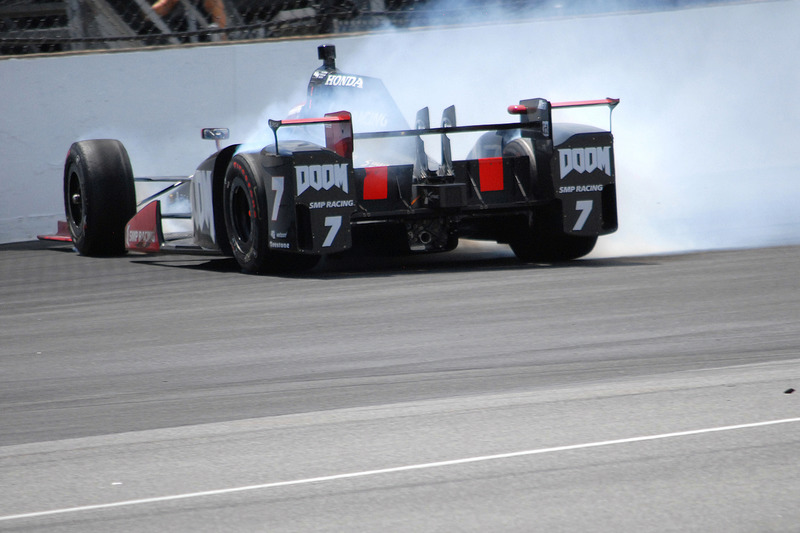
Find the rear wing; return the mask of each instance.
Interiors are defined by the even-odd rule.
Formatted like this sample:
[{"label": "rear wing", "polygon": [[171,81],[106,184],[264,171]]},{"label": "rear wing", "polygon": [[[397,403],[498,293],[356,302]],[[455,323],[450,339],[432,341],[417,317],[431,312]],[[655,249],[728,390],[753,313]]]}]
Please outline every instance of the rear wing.
[{"label": "rear wing", "polygon": [[276,120],[270,119],[268,123],[273,132],[275,143],[275,153],[279,154],[278,143],[278,130],[285,126],[302,126],[314,124],[325,125],[326,147],[343,157],[352,158],[354,140],[407,137],[417,139],[417,166],[422,167],[422,154],[424,154],[421,137],[425,135],[442,135],[442,160],[445,173],[452,168],[452,159],[448,134],[488,131],[502,131],[525,130],[535,139],[552,139],[551,109],[573,108],[604,105],[609,107],[609,132],[612,113],[621,100],[613,98],[592,100],[552,103],[542,98],[524,100],[507,108],[509,114],[520,116],[520,123],[502,123],[461,126],[456,125],[455,106],[450,106],[443,111],[441,127],[431,127],[428,107],[421,109],[416,115],[416,128],[388,131],[353,133],[351,114],[345,110],[326,114],[321,118],[307,118]]},{"label": "rear wing", "polygon": [[547,139],[551,136],[549,117],[549,103],[547,103],[548,112],[546,116],[527,116],[517,123],[507,123],[458,126],[456,122],[455,107],[451,106],[444,110],[440,127],[431,127],[428,107],[421,109],[416,116],[416,128],[412,129],[378,132],[370,132],[358,133],[354,135],[354,139],[407,138],[416,138],[416,155],[413,174],[416,179],[426,178],[428,167],[424,144],[421,137],[425,135],[441,135],[441,165],[438,173],[440,177],[453,175],[453,162],[449,134],[468,133],[472,132],[528,130],[533,138]]},{"label": "rear wing", "polygon": [[550,108],[571,108],[606,105],[612,111],[620,103],[619,99],[609,98],[594,100],[552,103],[542,98],[522,100],[519,104],[508,106],[508,113],[514,115],[521,115],[521,122],[462,126],[457,126],[455,120],[455,110],[452,105],[443,112],[442,127],[431,128],[428,116],[428,108],[423,108],[417,115],[417,128],[413,129],[378,132],[355,133],[354,139],[370,139],[394,137],[407,137],[434,134],[441,134],[488,131],[498,131],[528,129],[538,130],[545,136],[549,136]]}]

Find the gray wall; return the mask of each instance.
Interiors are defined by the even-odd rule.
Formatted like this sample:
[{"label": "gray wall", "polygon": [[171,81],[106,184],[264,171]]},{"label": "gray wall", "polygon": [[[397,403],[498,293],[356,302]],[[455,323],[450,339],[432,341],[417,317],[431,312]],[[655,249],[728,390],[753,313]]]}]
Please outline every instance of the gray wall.
[{"label": "gray wall", "polygon": [[[800,243],[800,166],[796,150],[799,143],[800,47],[800,1],[775,1],[657,13],[602,16],[325,39],[337,45],[338,66],[345,71],[381,77],[410,120],[418,108],[428,105],[435,121],[445,106],[456,103],[459,123],[511,120],[504,108],[521,99],[540,96],[559,101],[613,96],[623,99],[614,116],[621,232],[605,240],[599,252],[606,255],[792,243]],[[292,106],[302,101],[309,74],[317,66],[316,39],[265,43],[0,60],[0,242],[24,241],[54,229],[57,218],[62,218],[61,179],[63,160],[71,141],[105,137],[121,139],[128,149],[136,175],[188,175],[213,147],[198,137],[202,126],[226,126],[232,128],[232,141],[266,142],[266,118],[282,118]],[[564,119],[608,125],[606,113],[573,113]]]}]

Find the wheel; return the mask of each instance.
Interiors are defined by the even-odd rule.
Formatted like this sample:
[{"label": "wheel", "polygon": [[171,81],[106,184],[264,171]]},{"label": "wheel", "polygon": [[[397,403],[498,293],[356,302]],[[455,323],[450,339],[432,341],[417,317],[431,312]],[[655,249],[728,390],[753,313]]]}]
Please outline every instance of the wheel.
[{"label": "wheel", "polygon": [[[559,208],[550,208],[539,210],[535,213],[532,226],[525,224],[510,242],[511,249],[517,257],[526,262],[536,262],[549,263],[573,260],[590,253],[596,244],[597,236],[577,236],[564,233],[563,229],[562,214]],[[508,143],[504,148],[503,156],[529,156],[531,166],[532,188],[535,195],[537,190],[537,168],[532,145],[530,139],[518,138]]]},{"label": "wheel", "polygon": [[597,242],[597,236],[577,236],[564,233],[562,226],[560,213],[555,209],[535,213],[532,227],[526,223],[522,228],[518,228],[509,243],[512,250],[519,259],[526,262],[549,263],[573,260],[586,255],[591,252]]},{"label": "wheel", "polygon": [[550,263],[568,261],[582,257],[591,252],[597,241],[597,236],[586,237],[582,236],[574,236],[561,233],[548,235],[532,232],[525,238],[513,241],[509,244],[512,250],[519,259],[526,262],[545,263]]},{"label": "wheel", "polygon": [[127,223],[136,213],[136,201],[133,174],[128,154],[121,142],[110,139],[78,141],[70,147],[65,164],[64,179],[64,199],[66,215],[73,244],[80,254],[91,256],[106,256],[121,255],[125,253],[124,229]]},{"label": "wheel", "polygon": [[223,190],[223,206],[225,225],[232,253],[242,270],[249,273],[256,273],[306,270],[316,265],[321,260],[319,256],[271,251],[268,247],[269,215],[266,203],[259,200],[255,178],[258,166],[257,157],[251,154],[239,154],[234,157],[229,165],[225,176]]},{"label": "wheel", "polygon": [[532,187],[536,183],[537,177],[537,169],[535,156],[531,140],[526,138],[516,138],[507,143],[503,148],[502,153],[503,157],[519,157],[526,156],[529,158],[531,170],[531,183]]},{"label": "wheel", "polygon": [[258,202],[255,181],[255,163],[250,154],[241,154],[235,156],[229,165],[224,179],[223,194],[223,207],[226,230],[233,255],[244,271],[255,273],[265,270],[268,264],[267,232],[268,228],[266,213],[259,216],[261,209]]},{"label": "wheel", "polygon": [[537,176],[537,169],[535,156],[533,147],[530,139],[518,137],[510,141],[506,142],[500,132],[489,132],[484,134],[478,139],[468,155],[468,159],[474,159],[498,157],[517,157],[526,156],[529,158],[531,167],[531,186],[535,187]]},{"label": "wheel", "polygon": [[[523,261],[547,263],[572,260],[589,254],[596,244],[597,236],[577,236],[563,233],[560,210],[550,209],[536,211],[532,226],[526,220],[523,226],[515,231],[509,243],[516,256]],[[502,157],[528,157],[531,165],[531,190],[537,193],[537,169],[535,156],[531,140],[526,138],[516,138],[502,146]],[[494,139],[486,138],[482,146],[484,151],[501,150],[500,146],[493,145]],[[493,153],[482,157],[493,157]],[[478,142],[485,138],[485,134]]]},{"label": "wheel", "polygon": [[503,138],[501,132],[487,132],[480,136],[473,147],[468,154],[467,159],[476,159],[492,157],[500,157],[502,154],[502,144]]}]

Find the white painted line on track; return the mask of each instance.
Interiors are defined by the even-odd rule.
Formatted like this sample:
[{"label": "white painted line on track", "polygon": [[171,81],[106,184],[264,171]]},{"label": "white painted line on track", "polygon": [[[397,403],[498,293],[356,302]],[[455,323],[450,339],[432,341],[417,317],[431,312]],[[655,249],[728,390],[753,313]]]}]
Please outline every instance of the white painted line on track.
[{"label": "white painted line on track", "polygon": [[231,494],[241,492],[300,485],[402,472],[435,468],[535,455],[600,447],[681,437],[800,422],[800,417],[792,418],[669,433],[553,447],[490,455],[418,464],[317,477],[197,492],[108,503],[1,516],[0,521],[6,521],[88,511],[174,501],[202,497]]}]

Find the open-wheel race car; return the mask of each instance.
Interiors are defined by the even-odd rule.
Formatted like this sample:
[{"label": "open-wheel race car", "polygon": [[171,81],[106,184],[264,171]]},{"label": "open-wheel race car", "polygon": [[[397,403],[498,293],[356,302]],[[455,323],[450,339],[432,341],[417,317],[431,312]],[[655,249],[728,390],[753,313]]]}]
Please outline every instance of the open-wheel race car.
[{"label": "open-wheel race car", "polygon": [[[81,255],[116,255],[128,251],[144,253],[200,253],[233,256],[244,271],[301,270],[314,266],[323,255],[342,252],[356,245],[375,245],[392,253],[437,252],[455,249],[460,237],[508,243],[518,258],[528,262],[555,262],[576,259],[591,252],[599,236],[618,229],[612,132],[591,126],[551,122],[552,108],[604,105],[613,110],[620,100],[610,98],[557,104],[541,98],[527,99],[508,107],[508,113],[519,116],[519,122],[457,126],[454,106],[444,110],[440,127],[431,127],[427,108],[420,110],[411,129],[378,78],[343,73],[336,68],[334,46],[318,47],[322,65],[311,75],[306,102],[285,120],[269,120],[272,144],[251,150],[240,144],[221,146],[230,135],[226,128],[203,128],[202,138],[216,141],[217,150],[188,177],[135,177],[125,147],[115,139],[75,141],[68,152],[64,173],[64,199],[67,221],[59,224],[59,234],[39,238],[70,241]],[[464,160],[453,159],[450,136],[470,132],[481,133]],[[423,138],[439,137],[441,157],[428,156]]]}]

